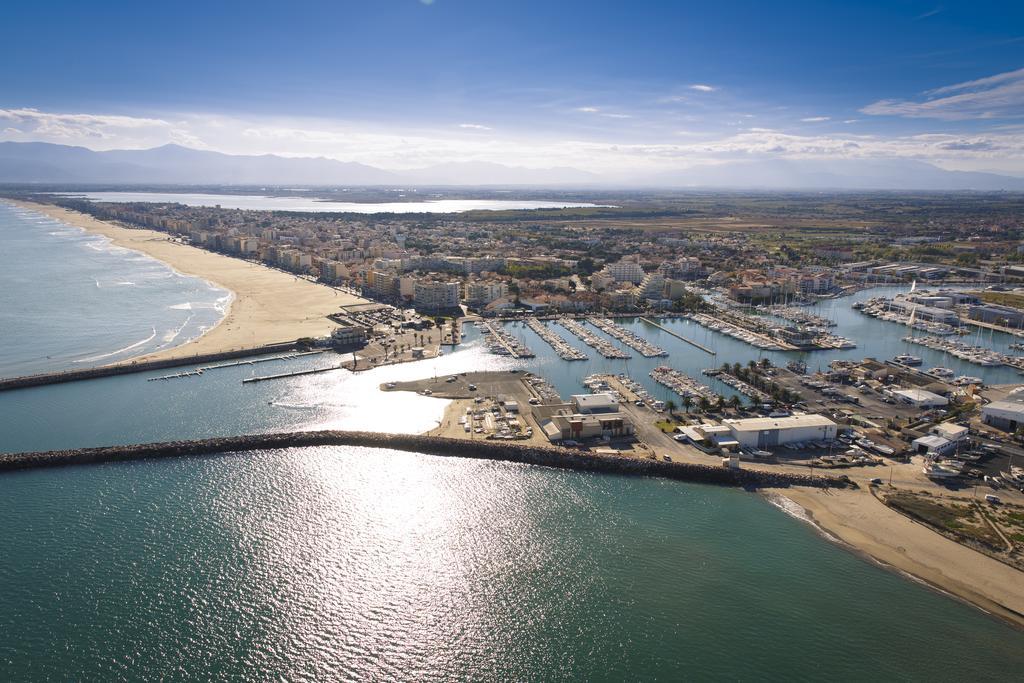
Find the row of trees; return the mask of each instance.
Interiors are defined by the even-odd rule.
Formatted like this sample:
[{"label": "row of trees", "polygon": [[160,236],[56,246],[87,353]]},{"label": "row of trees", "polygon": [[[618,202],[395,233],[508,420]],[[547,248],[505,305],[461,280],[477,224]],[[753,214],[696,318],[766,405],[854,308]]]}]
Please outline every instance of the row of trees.
[{"label": "row of trees", "polygon": [[725,372],[771,396],[774,400],[787,403],[795,403],[803,399],[799,394],[779,385],[763,373],[772,366],[769,358],[764,358],[759,362],[751,359],[745,368],[738,362],[733,364],[723,363],[721,370]]}]

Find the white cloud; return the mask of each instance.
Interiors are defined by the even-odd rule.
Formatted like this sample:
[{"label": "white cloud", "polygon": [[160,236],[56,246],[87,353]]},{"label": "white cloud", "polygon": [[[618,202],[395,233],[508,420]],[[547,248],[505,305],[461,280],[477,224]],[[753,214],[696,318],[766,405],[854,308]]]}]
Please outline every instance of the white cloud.
[{"label": "white cloud", "polygon": [[800,122],[822,122],[829,121],[831,117],[825,116],[815,116],[811,117],[800,118]]},{"label": "white cloud", "polygon": [[505,129],[486,135],[466,135],[458,125],[449,123],[433,128],[321,119],[187,114],[155,118],[0,109],[0,140],[57,142],[99,149],[151,147],[171,142],[233,154],[276,154],[284,156],[322,156],[392,169],[414,168],[451,161],[488,161],[528,167],[573,166],[601,173],[624,173],[664,170],[739,159],[777,157],[797,159],[876,158],[914,159],[965,170],[995,170],[1024,175],[1024,126],[1013,126],[976,133],[936,133],[921,135],[790,134],[771,127],[748,127],[729,133],[670,127],[659,133],[645,127],[582,133],[593,137],[582,139],[558,134],[542,126],[528,130]]},{"label": "white cloud", "polygon": [[576,111],[587,113],[596,113],[600,111],[599,107],[587,106],[582,107],[577,107]]},{"label": "white cloud", "polygon": [[601,115],[608,118],[619,119],[627,119],[632,118],[632,115],[619,113],[607,113]]},{"label": "white cloud", "polygon": [[716,87],[705,84],[693,84],[689,86],[689,89],[701,92],[712,92],[718,89]]},{"label": "white cloud", "polygon": [[462,123],[458,125],[459,128],[466,129],[478,130],[489,131],[493,128],[483,125],[479,124],[467,123]]},{"label": "white cloud", "polygon": [[118,115],[44,112],[33,108],[0,109],[0,120],[9,124],[5,134],[18,135],[53,141],[64,141],[89,140],[103,148],[105,141],[146,140],[154,136],[165,136],[173,128],[173,124],[162,119]]},{"label": "white cloud", "polygon": [[925,100],[915,101],[888,99],[875,102],[861,109],[863,113],[873,115],[888,115],[912,118],[932,118],[951,121],[972,119],[1017,118],[1024,117],[1024,68],[988,77],[937,88],[926,92]]}]

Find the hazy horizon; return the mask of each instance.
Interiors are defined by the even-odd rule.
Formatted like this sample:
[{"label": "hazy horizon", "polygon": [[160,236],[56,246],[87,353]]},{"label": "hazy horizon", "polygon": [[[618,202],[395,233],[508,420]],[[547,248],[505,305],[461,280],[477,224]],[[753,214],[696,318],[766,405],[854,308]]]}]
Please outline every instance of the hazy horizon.
[{"label": "hazy horizon", "polygon": [[[985,1],[967,6],[871,2],[845,8],[798,2],[779,7],[750,2],[684,7],[522,3],[487,7],[455,0],[410,0],[369,4],[315,3],[298,12],[266,3],[190,10],[188,6],[138,8],[114,2],[96,8],[60,3],[60,11],[24,5],[10,9],[9,27],[46,24],[50,42],[41,50],[32,32],[6,32],[0,53],[19,68],[0,73],[0,141],[65,143],[98,151],[148,149],[170,143],[227,154],[320,157],[404,173],[443,164],[488,163],[531,169],[566,168],[629,184],[671,172],[781,161],[817,172],[818,163],[924,162],[944,170],[1024,176],[1024,68],[1019,31],[1023,10]],[[52,60],[72,55],[73,67],[55,73]],[[151,27],[169,22],[174,28],[155,35]]]}]

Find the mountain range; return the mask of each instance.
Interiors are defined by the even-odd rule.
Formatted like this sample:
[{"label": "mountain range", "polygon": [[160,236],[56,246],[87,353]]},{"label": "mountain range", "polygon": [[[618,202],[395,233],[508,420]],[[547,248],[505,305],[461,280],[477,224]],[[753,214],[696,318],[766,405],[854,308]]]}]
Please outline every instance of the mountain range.
[{"label": "mountain range", "polygon": [[904,190],[997,190],[1024,191],[1024,178],[981,172],[949,171],[923,162],[910,160],[807,160],[771,159],[696,166],[676,171],[626,176],[603,176],[570,167],[528,168],[485,162],[452,162],[414,170],[392,171],[354,162],[345,162],[323,157],[285,157],[274,155],[232,155],[171,144],[150,149],[95,151],[82,147],[33,142],[4,142],[0,144],[0,183],[238,185],[314,185],[325,186],[424,185],[697,188],[731,188],[785,190],[809,189]]}]

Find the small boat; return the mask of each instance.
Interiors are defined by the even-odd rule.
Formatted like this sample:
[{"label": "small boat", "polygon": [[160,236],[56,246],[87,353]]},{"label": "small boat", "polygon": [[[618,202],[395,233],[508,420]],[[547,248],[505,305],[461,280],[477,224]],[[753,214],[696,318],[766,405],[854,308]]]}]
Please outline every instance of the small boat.
[{"label": "small boat", "polygon": [[900,364],[910,366],[917,366],[922,364],[922,358],[908,354],[902,354],[894,357],[893,361]]},{"label": "small boat", "polygon": [[925,373],[941,379],[950,379],[955,376],[955,372],[948,368],[940,367],[936,367],[927,371]]}]

